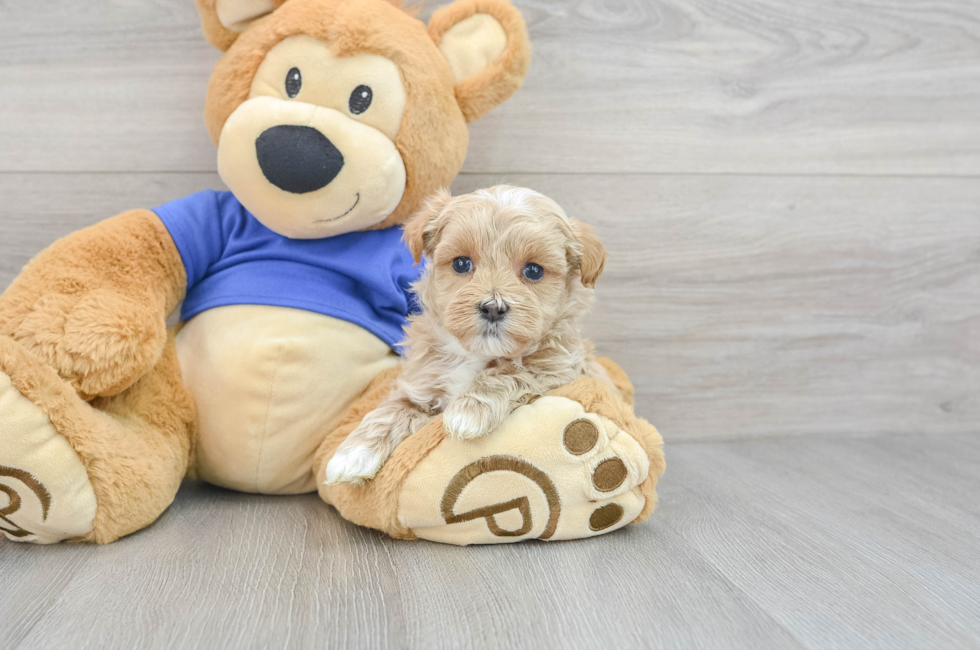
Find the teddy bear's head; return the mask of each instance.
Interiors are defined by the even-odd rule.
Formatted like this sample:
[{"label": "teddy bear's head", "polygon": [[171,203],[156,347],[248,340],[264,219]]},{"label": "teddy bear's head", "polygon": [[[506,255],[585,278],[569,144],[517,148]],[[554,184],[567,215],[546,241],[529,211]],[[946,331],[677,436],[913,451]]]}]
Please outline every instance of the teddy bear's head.
[{"label": "teddy bear's head", "polygon": [[452,182],[464,162],[468,141],[467,123],[483,116],[519,88],[529,65],[530,47],[521,14],[505,0],[459,0],[437,11],[427,26],[387,0],[196,0],[207,39],[225,53],[215,68],[209,85],[205,115],[210,134],[218,148],[218,173],[243,205],[268,228],[287,237],[309,239],[396,225],[412,214],[427,194]]}]

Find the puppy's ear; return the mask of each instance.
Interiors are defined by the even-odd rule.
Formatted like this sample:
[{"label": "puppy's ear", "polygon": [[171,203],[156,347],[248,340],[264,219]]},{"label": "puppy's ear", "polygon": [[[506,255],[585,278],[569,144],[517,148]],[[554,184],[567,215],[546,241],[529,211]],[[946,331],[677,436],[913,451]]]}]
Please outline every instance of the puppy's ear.
[{"label": "puppy's ear", "polygon": [[579,262],[582,282],[584,286],[592,288],[603,271],[608,255],[594,227],[588,224],[571,220],[572,231],[579,247],[580,258]]},{"label": "puppy's ear", "polygon": [[254,21],[272,12],[288,0],[195,0],[205,36],[208,42],[220,50],[226,51],[243,31]]},{"label": "puppy's ear", "polygon": [[435,12],[428,26],[428,32],[450,65],[455,79],[455,96],[468,123],[485,116],[490,110],[510,97],[522,84],[530,64],[531,48],[525,24],[520,12],[506,0],[459,0]]},{"label": "puppy's ear", "polygon": [[421,208],[405,225],[403,231],[403,238],[415,260],[415,264],[419,264],[424,254],[431,253],[438,239],[438,233],[437,218],[452,198],[451,194],[446,188],[438,190],[424,200]]}]

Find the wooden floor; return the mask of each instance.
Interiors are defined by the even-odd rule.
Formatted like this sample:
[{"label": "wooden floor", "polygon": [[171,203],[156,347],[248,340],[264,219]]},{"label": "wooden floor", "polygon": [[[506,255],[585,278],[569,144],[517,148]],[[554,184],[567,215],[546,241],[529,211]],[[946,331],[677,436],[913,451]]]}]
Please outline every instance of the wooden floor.
[{"label": "wooden floor", "polygon": [[[976,0],[793,0],[520,0],[536,53],[526,85],[511,101],[472,127],[471,149],[457,191],[503,181],[534,187],[556,198],[571,215],[596,224],[612,256],[587,330],[602,352],[622,363],[637,384],[638,411],[658,426],[669,444],[660,507],[651,521],[593,541],[466,549],[394,541],[347,524],[314,497],[261,498],[190,483],[156,526],[108,547],[23,547],[0,540],[0,648],[264,647],[812,647],[980,647],[980,147],[980,6]],[[149,207],[203,188],[222,187],[201,115],[207,79],[218,56],[202,39],[192,0],[0,0],[0,290],[10,282],[26,261],[54,239],[128,208]]]},{"label": "wooden floor", "polygon": [[4,649],[93,648],[603,648],[653,647],[760,648],[967,648],[980,646],[980,566],[976,544],[980,531],[980,436],[951,434],[943,436],[820,437],[674,444],[658,514],[650,521],[595,540],[467,548],[393,540],[346,523],[315,497],[255,497],[198,484],[186,485],[174,506],[151,528],[107,547],[0,545]]}]

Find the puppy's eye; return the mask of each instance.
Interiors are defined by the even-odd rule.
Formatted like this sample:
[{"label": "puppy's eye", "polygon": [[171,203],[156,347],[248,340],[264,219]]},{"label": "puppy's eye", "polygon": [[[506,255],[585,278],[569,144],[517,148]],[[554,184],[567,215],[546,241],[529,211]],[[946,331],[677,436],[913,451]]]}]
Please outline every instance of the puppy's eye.
[{"label": "puppy's eye", "polygon": [[454,259],[453,262],[453,270],[458,274],[466,274],[470,272],[473,266],[470,258],[461,256]]},{"label": "puppy's eye", "polygon": [[299,93],[302,86],[302,76],[300,71],[298,68],[294,67],[287,72],[285,83],[285,89],[289,98],[295,98]]},{"label": "puppy's eye", "polygon": [[530,281],[535,282],[541,279],[544,275],[544,270],[540,265],[533,263],[529,263],[524,266],[523,273],[524,277]]},{"label": "puppy's eye", "polygon": [[352,91],[349,100],[349,109],[351,113],[357,115],[365,112],[370,106],[373,100],[373,90],[368,86],[364,85],[360,85]]}]

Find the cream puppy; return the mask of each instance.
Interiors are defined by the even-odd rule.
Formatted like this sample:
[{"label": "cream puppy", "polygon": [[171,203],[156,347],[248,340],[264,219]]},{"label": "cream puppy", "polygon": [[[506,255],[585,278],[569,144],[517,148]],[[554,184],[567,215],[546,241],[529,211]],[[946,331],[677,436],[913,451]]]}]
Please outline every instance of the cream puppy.
[{"label": "cream puppy", "polygon": [[454,198],[445,190],[434,194],[405,226],[404,237],[418,264],[424,255],[429,267],[415,286],[422,311],[410,318],[405,341],[406,355],[400,376],[388,397],[348,436],[326,468],[326,482],[359,484],[375,475],[397,445],[442,412],[446,434],[460,440],[490,434],[516,408],[583,375],[609,380],[603,368],[595,361],[592,345],[580,335],[579,321],[591,305],[594,285],[608,256],[592,227],[569,218],[553,200],[526,188],[498,186]]}]

